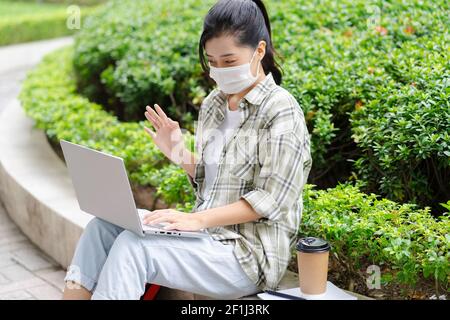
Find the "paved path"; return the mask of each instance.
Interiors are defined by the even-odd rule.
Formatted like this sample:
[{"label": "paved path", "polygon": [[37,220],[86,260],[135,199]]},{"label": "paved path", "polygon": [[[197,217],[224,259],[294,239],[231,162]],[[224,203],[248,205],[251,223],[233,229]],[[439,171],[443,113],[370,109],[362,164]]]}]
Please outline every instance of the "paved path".
[{"label": "paved path", "polygon": [[[0,300],[5,299],[61,299],[63,280],[65,273],[54,261],[34,246],[10,219],[0,199]],[[45,54],[57,48],[71,43],[71,38],[61,38],[59,39],[35,42],[10,46],[0,47],[0,112],[17,96],[20,90],[21,81],[25,78],[27,72],[40,61]]]},{"label": "paved path", "polygon": [[71,43],[73,39],[65,37],[52,40],[48,40],[22,44],[0,47],[0,112],[12,99],[18,95],[20,88],[20,83],[25,77],[28,70],[29,70],[39,62],[45,54],[54,50],[57,48]]},{"label": "paved path", "polygon": [[0,204],[0,300],[11,299],[60,299],[61,297],[65,272],[50,258],[37,249],[10,219],[1,203]]}]

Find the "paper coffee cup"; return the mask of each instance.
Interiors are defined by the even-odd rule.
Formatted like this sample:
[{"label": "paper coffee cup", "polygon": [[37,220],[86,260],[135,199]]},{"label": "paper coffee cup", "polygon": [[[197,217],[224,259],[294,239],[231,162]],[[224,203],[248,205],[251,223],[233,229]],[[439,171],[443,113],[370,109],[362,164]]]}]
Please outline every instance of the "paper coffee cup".
[{"label": "paper coffee cup", "polygon": [[313,237],[306,237],[299,240],[296,247],[298,264],[300,289],[302,293],[312,295],[325,293],[327,284],[329,251],[331,247],[328,242],[322,239]]}]

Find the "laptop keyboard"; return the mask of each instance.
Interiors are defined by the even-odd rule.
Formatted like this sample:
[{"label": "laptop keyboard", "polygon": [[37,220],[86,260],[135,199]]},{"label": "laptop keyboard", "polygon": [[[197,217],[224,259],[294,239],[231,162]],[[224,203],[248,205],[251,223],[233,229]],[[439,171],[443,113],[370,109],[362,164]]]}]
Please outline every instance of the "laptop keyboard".
[{"label": "laptop keyboard", "polygon": [[145,215],[150,212],[150,211],[143,209],[138,209],[138,211],[142,226],[143,226],[144,230],[147,228],[156,228],[161,229],[168,225],[170,223],[162,222],[164,223],[151,224],[153,225],[144,224],[143,220]]},{"label": "laptop keyboard", "polygon": [[[161,229],[166,226],[170,224],[166,222],[160,223],[153,225],[148,225],[143,223],[143,219],[146,214],[150,213],[150,211],[145,209],[138,209],[138,213],[141,220],[141,223],[144,231],[146,230],[157,229]],[[198,234],[202,236],[209,236],[209,233],[205,230],[207,229],[202,229],[200,230],[195,232],[187,231],[182,231],[185,233],[193,233]],[[168,230],[162,229],[166,232],[160,232],[166,234],[171,234],[171,232],[173,230]],[[174,234],[176,234],[176,232],[172,232]]]},{"label": "laptop keyboard", "polygon": [[149,225],[150,224],[144,224],[142,220],[141,219],[141,224],[142,224],[144,229],[149,228],[155,228],[162,229],[167,225],[169,224],[167,223],[161,223]]}]

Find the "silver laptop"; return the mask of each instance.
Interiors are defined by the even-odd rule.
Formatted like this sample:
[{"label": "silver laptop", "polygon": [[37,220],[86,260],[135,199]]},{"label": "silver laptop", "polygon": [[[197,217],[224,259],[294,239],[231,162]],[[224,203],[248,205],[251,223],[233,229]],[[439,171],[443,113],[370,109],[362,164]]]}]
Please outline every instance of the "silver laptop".
[{"label": "silver laptop", "polygon": [[165,224],[147,225],[142,223],[143,216],[151,211],[144,209],[137,209],[134,200],[130,184],[124,163],[122,158],[91,149],[84,146],[61,140],[60,142],[66,163],[69,171],[79,204],[81,210],[128,230],[132,231],[141,236],[148,234],[182,237],[208,237],[209,235],[204,229],[196,232],[172,230],[163,230]]}]

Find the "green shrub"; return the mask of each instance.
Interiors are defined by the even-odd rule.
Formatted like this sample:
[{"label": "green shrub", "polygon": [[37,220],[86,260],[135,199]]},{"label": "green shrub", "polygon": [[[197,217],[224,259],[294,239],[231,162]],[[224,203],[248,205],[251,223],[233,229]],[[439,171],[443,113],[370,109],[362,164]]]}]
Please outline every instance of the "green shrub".
[{"label": "green shrub", "polygon": [[[364,152],[362,157],[355,162],[359,178],[369,190],[378,190],[381,195],[390,195],[390,198],[399,201],[409,201],[422,204],[431,203],[435,205],[450,198],[450,130],[450,74],[444,70],[448,65],[448,59],[437,51],[426,56],[431,65],[406,66],[409,62],[417,60],[411,57],[423,53],[415,46],[410,46],[409,52],[397,56],[397,50],[393,51],[392,67],[396,68],[404,80],[404,84],[389,83],[384,87],[376,88],[375,98],[357,112],[352,113],[353,136],[358,145]],[[435,40],[423,44],[449,51],[449,46]]]},{"label": "green shrub", "polygon": [[131,179],[132,179],[141,185],[147,185],[158,186],[156,196],[161,197],[165,200],[166,203],[176,204],[176,209],[186,212],[190,212],[192,209],[196,199],[190,184],[186,182],[186,177],[183,169],[177,165],[171,164],[160,169],[155,169],[149,164],[144,164],[135,172],[131,173]]},{"label": "green shrub", "polygon": [[[380,193],[393,200],[429,205],[436,211],[439,203],[450,199],[449,175],[448,112],[449,39],[448,26],[450,22],[448,1],[411,1],[369,2],[362,0],[318,0],[308,1],[287,0],[283,1],[266,1],[273,25],[275,47],[285,59],[281,62],[285,72],[283,85],[299,100],[312,136],[313,165],[309,181],[322,187],[331,186],[350,177],[364,180],[364,191]],[[214,1],[111,1],[97,17],[88,21],[86,27],[77,37],[74,63],[79,87],[82,93],[113,111],[123,120],[141,119],[141,106],[157,102],[169,109],[169,115],[182,123],[183,127],[192,130],[192,121],[204,96],[212,89],[213,82],[207,82],[198,62],[197,46],[202,26],[202,19]],[[424,116],[423,103],[424,98],[434,113],[420,124],[424,132],[417,131],[417,125],[396,125],[395,118],[412,118],[417,110]],[[391,116],[387,119],[382,119],[388,109]],[[411,85],[415,86],[413,94],[409,92]],[[433,136],[425,139],[423,132]]]},{"label": "green shrub", "polygon": [[[280,15],[275,14],[274,30],[282,30],[282,49],[286,57],[286,85],[298,98],[312,129],[315,166],[324,167],[322,171],[334,174],[338,171],[349,173],[341,168],[345,162],[355,163],[353,177],[364,182],[361,186],[367,192],[375,192],[396,201],[409,202],[432,206],[434,210],[439,211],[438,203],[450,199],[450,185],[444,182],[450,179],[448,132],[450,128],[449,115],[449,91],[448,87],[449,63],[448,2],[436,1],[423,3],[419,1],[399,1],[368,3],[364,1],[326,1],[328,5],[318,5],[318,1],[307,2],[298,1],[294,4],[283,1],[284,9]],[[395,123],[396,119],[417,117],[417,109],[428,120],[421,122],[419,131],[416,125],[399,127]],[[403,153],[402,161],[398,161],[398,145],[409,149]],[[434,105],[429,109],[423,111],[423,103]],[[385,119],[385,112],[390,109],[389,118]],[[292,19],[298,22],[283,26]],[[423,138],[433,134],[433,138]]]},{"label": "green shrub", "polygon": [[412,292],[420,279],[432,279],[435,283],[437,293],[449,290],[448,286],[450,278],[450,216],[448,211],[437,220],[430,215],[429,208],[419,209],[413,204],[399,204],[387,199],[378,199],[375,194],[368,195],[360,192],[359,187],[341,184],[335,188],[326,190],[315,190],[313,186],[307,185],[303,196],[304,210],[300,231],[300,235],[317,236],[328,240],[332,246],[332,259],[344,270],[340,273],[347,276],[349,281],[357,279],[365,286],[367,276],[366,270],[369,265],[378,265],[381,270],[381,279],[382,285],[406,285]]},{"label": "green shrub", "polygon": [[[190,211],[194,203],[193,192],[185,174],[182,170],[176,170],[154,144],[143,129],[145,122],[135,123],[120,123],[116,117],[106,112],[98,105],[77,94],[71,61],[74,50],[70,47],[58,51],[46,56],[41,64],[29,74],[23,85],[20,99],[27,114],[35,120],[36,127],[43,129],[51,140],[57,144],[63,139],[90,147],[94,149],[112,154],[123,158],[130,180],[144,186],[156,187],[158,195],[162,194],[163,200],[169,205],[176,204],[180,210]],[[187,147],[193,152],[193,137],[188,131],[185,135]],[[146,177],[152,171],[156,177],[152,179]],[[168,186],[172,186],[172,190],[168,192]]]},{"label": "green shrub", "polygon": [[[182,121],[184,128],[192,130],[193,118],[192,113],[206,95],[204,87],[206,83],[195,54],[200,34],[202,16],[201,12],[207,10],[204,2],[191,0],[185,1],[170,0],[161,2],[137,0],[132,2],[110,1],[95,19],[88,20],[80,35],[76,37],[75,55],[74,64],[81,93],[115,111],[121,120],[133,120],[142,117],[142,107],[150,103],[158,103],[166,107],[170,116]],[[99,40],[108,38],[107,42]]]}]

